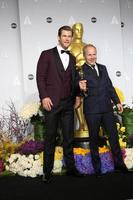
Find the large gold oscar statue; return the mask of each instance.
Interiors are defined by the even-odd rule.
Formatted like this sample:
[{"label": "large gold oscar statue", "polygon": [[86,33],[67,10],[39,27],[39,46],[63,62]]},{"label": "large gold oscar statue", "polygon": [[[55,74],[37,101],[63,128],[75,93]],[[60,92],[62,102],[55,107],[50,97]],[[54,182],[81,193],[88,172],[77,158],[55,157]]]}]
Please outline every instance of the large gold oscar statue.
[{"label": "large gold oscar statue", "polygon": [[[83,31],[83,25],[81,23],[78,23],[74,24],[72,28],[74,33],[73,41],[69,48],[70,52],[76,57],[76,66],[77,70],[81,70],[81,67],[84,63],[85,62],[83,54],[83,47],[86,45],[83,41],[82,43]],[[79,123],[79,127],[78,130],[75,131],[75,137],[78,138],[89,137],[88,129],[87,126],[83,113],[83,97],[82,99],[81,102],[82,100],[81,106],[77,109],[76,110],[76,115],[78,119]]]}]

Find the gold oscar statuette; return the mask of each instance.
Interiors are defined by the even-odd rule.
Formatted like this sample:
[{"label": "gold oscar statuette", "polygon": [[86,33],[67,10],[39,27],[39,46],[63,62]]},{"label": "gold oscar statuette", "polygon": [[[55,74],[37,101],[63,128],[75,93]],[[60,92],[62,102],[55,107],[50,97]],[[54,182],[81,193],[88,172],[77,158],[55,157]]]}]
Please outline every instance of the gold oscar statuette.
[{"label": "gold oscar statuette", "polygon": [[[75,23],[72,28],[73,30],[73,41],[69,48],[70,52],[76,57],[76,68],[79,72],[81,79],[85,77],[84,76],[83,72],[81,68],[83,67],[80,67],[84,64],[85,60],[83,54],[83,47],[86,45],[83,41],[82,43],[83,31],[83,27],[82,23]],[[87,138],[89,137],[89,133],[86,122],[83,112],[83,98],[81,98],[81,106],[79,108],[75,110],[77,119],[78,119],[79,125],[79,127],[76,131],[75,129],[75,133],[74,137],[77,138]]]}]

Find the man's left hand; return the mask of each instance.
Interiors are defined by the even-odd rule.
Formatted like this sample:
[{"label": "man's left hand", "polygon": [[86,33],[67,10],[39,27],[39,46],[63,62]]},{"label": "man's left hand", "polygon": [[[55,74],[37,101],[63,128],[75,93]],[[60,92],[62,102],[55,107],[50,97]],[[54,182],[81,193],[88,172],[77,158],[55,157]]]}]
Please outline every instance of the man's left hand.
[{"label": "man's left hand", "polygon": [[117,104],[118,112],[121,113],[123,112],[123,107],[121,103],[119,103]]}]

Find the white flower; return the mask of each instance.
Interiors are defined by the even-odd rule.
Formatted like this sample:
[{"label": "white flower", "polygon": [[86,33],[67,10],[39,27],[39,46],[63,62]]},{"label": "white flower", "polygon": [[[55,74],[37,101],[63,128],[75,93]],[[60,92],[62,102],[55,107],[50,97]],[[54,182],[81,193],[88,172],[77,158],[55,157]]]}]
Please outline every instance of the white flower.
[{"label": "white flower", "polygon": [[30,157],[28,158],[32,160],[34,157],[31,153],[28,157]]},{"label": "white flower", "polygon": [[54,166],[52,171],[54,172],[52,173],[59,173],[63,170],[62,169],[63,164],[61,160],[55,160],[54,162]]},{"label": "white flower", "polygon": [[41,161],[41,157],[38,155],[34,155],[30,154],[29,156],[17,154],[12,154],[8,160],[7,159],[6,169],[13,172],[13,173],[18,174],[22,176],[28,177],[26,176],[35,177],[39,175],[42,175],[43,173],[43,167]]},{"label": "white flower", "polygon": [[[7,161],[6,168],[7,170],[19,175],[27,177],[27,176],[34,177],[38,176],[43,174],[43,169],[42,156],[38,155],[39,154],[33,155],[31,154],[27,156],[26,155],[16,154],[12,154]],[[53,172],[56,173],[60,173],[62,171],[62,167],[63,165],[62,160],[55,160],[54,163]]]},{"label": "white flower", "polygon": [[24,119],[30,119],[34,114],[36,116],[38,114],[40,106],[41,105],[40,102],[34,102],[24,105],[20,112],[19,116],[20,114],[20,118],[21,117]]},{"label": "white flower", "polygon": [[36,156],[35,154],[35,158],[36,160],[40,158],[41,157],[37,154]]},{"label": "white flower", "polygon": [[129,159],[125,159],[125,163],[128,169],[131,169],[133,166],[133,161]]},{"label": "white flower", "polygon": [[19,159],[19,154],[13,154],[9,157],[11,158],[8,158],[8,162],[11,163],[18,159]]},{"label": "white flower", "polygon": [[9,171],[9,167],[10,166],[6,165],[5,168],[8,172]]},{"label": "white flower", "polygon": [[133,168],[133,148],[127,148],[125,149],[126,151],[126,156],[124,160],[125,163],[128,169],[129,169]]}]

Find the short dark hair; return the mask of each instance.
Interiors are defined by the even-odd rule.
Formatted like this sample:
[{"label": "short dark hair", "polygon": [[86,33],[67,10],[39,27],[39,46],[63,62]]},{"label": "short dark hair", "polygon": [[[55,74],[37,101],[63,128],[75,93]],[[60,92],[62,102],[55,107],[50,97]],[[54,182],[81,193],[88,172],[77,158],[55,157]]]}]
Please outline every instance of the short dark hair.
[{"label": "short dark hair", "polygon": [[58,31],[58,36],[61,36],[61,34],[63,30],[70,31],[71,31],[73,37],[73,31],[71,27],[66,25],[61,27],[60,27]]}]

